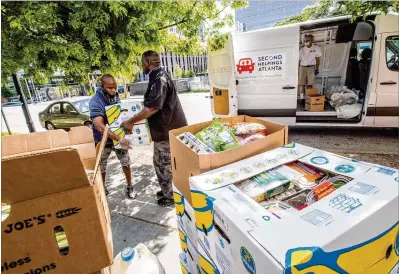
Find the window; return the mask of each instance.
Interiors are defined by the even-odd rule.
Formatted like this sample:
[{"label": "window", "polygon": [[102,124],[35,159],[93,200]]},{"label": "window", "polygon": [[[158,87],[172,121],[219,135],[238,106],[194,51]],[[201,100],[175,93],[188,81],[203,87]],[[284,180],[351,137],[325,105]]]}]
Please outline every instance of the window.
[{"label": "window", "polygon": [[77,110],[78,109],[80,112],[84,113],[89,112],[89,105],[90,99],[85,99],[87,100],[80,100],[73,103],[73,104]]},{"label": "window", "polygon": [[390,36],[386,38],[386,61],[388,69],[395,71],[399,71],[399,36]]},{"label": "window", "polygon": [[63,113],[66,114],[70,114],[77,113],[76,109],[69,103],[63,103]]},{"label": "window", "polygon": [[57,104],[55,104],[51,106],[48,112],[52,114],[60,114],[61,112],[61,107],[59,103]]}]

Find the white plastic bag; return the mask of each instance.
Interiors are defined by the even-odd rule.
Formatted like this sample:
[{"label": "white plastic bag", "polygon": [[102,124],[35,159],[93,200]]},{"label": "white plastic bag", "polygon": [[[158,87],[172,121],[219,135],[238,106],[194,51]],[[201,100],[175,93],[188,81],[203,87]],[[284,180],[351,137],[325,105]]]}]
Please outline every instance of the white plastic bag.
[{"label": "white plastic bag", "polygon": [[351,105],[345,105],[338,107],[336,107],[337,117],[339,118],[348,119],[353,118],[357,116],[361,113],[362,109],[362,105],[360,104],[353,104]]},{"label": "white plastic bag", "polygon": [[330,101],[330,105],[333,107],[339,107],[345,105],[350,105],[354,104],[358,102],[359,98],[353,91],[348,90],[348,91],[343,92],[339,93],[335,93],[331,95]]},{"label": "white plastic bag", "polygon": [[149,250],[145,245],[140,243],[134,248],[129,247],[125,248],[122,252],[118,253],[113,262],[111,266],[111,273],[114,274],[165,274],[165,271],[163,267],[156,256],[152,253]]}]

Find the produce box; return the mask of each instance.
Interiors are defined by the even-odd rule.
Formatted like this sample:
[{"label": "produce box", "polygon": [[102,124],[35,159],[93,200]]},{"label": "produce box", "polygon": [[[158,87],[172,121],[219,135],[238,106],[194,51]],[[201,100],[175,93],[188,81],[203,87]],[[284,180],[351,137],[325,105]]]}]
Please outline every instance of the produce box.
[{"label": "produce box", "polygon": [[58,130],[8,136],[2,138],[2,224],[2,253],[1,264],[3,273],[93,273],[109,266],[113,259],[113,245],[109,211],[99,167],[100,158],[107,138],[108,127],[101,142],[95,147],[92,131],[86,127],[74,127],[69,132]]},{"label": "produce box", "polygon": [[[152,141],[147,120],[140,121],[140,122],[134,125],[131,133],[127,135],[124,128],[120,127],[123,122],[128,120],[139,113],[144,107],[143,101],[139,100],[133,100],[130,99],[126,100],[122,100],[121,103],[105,107],[109,126],[113,132],[122,138],[126,138],[130,141],[131,145],[136,146],[149,145]],[[115,146],[118,142],[113,141]]]},{"label": "produce box", "polygon": [[287,143],[288,137],[288,127],[275,123],[254,118],[247,116],[237,116],[219,120],[232,124],[243,122],[248,122],[259,123],[266,126],[267,134],[265,138],[257,140],[237,148],[217,153],[203,154],[198,154],[180,140],[179,136],[185,132],[189,132],[195,135],[197,133],[210,125],[212,121],[193,125],[173,130],[169,132],[170,140],[172,166],[173,178],[173,182],[189,203],[191,204],[191,200],[189,182],[189,177],[194,176],[213,169],[244,159],[252,156],[281,146]]},{"label": "produce box", "polygon": [[319,94],[317,89],[315,88],[311,88],[313,89],[306,89],[306,104],[305,108],[307,111],[314,112],[324,112],[325,96]]},{"label": "produce box", "polygon": [[191,241],[191,242],[195,244],[195,248],[198,241],[198,235],[197,230],[195,226],[195,220],[194,211],[192,207],[188,202],[181,192],[180,192],[173,183],[173,191],[175,203],[175,207],[177,218],[177,222],[181,225],[184,232]]},{"label": "produce box", "polygon": [[[364,273],[368,274],[385,273],[397,273],[399,269],[399,209],[398,205],[399,183],[398,170],[361,162],[298,144],[291,144],[190,178],[193,205],[198,236],[201,244],[222,272],[239,274],[256,273],[280,273],[292,274],[301,273]],[[236,183],[292,162],[298,162],[314,169],[323,170],[325,175],[312,190],[300,190],[291,198],[282,201],[281,212],[267,209],[239,189]],[[324,185],[334,182],[334,189],[316,199],[314,195],[332,189]],[[237,175],[221,180],[224,173],[234,173]],[[296,204],[300,197],[305,198],[305,206]],[[336,177],[344,183],[338,185]],[[309,179],[310,170],[305,176]]]},{"label": "produce box", "polygon": [[[142,100],[132,100],[128,99],[130,100],[122,100],[121,103],[112,105],[110,106],[106,106],[106,114],[108,121],[109,126],[112,128],[119,128],[122,123],[122,122],[126,121],[136,115],[143,110],[144,106],[144,104]],[[147,121],[142,121],[143,124]]]},{"label": "produce box", "polygon": [[192,242],[183,229],[182,225],[178,220],[178,231],[182,250],[185,256],[185,260],[184,260],[190,273],[200,273],[199,268],[199,261],[197,247],[197,242]]},{"label": "produce box", "polygon": [[[126,138],[130,141],[133,146],[140,146],[147,145],[151,144],[152,141],[151,136],[149,129],[149,127],[147,123],[143,124],[138,124],[133,126],[131,134],[126,134],[124,128],[121,127],[117,128],[111,128],[111,131],[122,138]],[[117,145],[117,143],[114,139],[113,141],[114,145]],[[115,147],[118,148],[117,146]]]}]

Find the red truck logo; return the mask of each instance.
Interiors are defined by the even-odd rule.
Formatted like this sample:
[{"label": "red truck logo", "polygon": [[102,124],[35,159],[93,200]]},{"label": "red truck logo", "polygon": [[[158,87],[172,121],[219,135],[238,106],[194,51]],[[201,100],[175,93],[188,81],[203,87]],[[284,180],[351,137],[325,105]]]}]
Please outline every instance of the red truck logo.
[{"label": "red truck logo", "polygon": [[243,72],[248,71],[246,72],[252,73],[253,72],[255,68],[255,64],[252,60],[251,58],[243,58],[241,59],[240,59],[237,65],[236,65],[238,73],[241,74]]}]

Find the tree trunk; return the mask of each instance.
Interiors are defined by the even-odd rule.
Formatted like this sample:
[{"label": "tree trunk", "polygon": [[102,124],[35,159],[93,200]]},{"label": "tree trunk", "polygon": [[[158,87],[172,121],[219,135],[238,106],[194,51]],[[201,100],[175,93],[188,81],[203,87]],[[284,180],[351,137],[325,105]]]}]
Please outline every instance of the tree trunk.
[{"label": "tree trunk", "polygon": [[23,91],[22,91],[19,80],[16,74],[12,74],[13,81],[18,95],[19,95],[21,103],[22,103],[22,108],[25,118],[28,128],[30,133],[35,132],[35,129],[34,124],[30,115],[30,114]]}]

